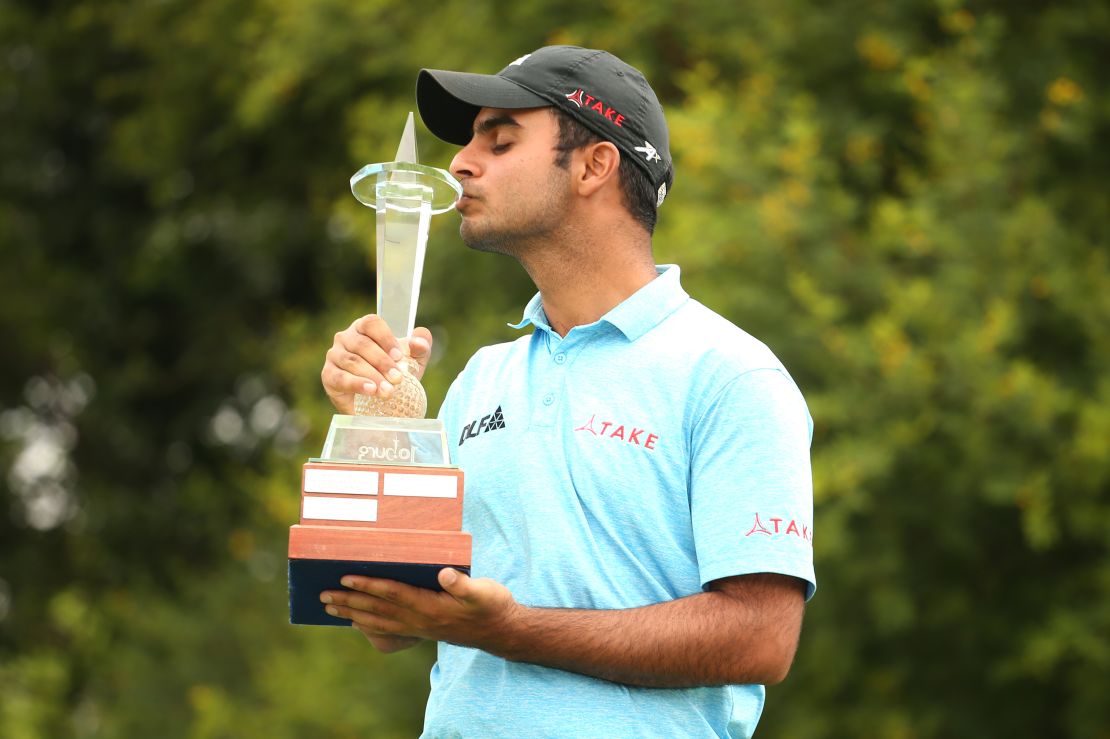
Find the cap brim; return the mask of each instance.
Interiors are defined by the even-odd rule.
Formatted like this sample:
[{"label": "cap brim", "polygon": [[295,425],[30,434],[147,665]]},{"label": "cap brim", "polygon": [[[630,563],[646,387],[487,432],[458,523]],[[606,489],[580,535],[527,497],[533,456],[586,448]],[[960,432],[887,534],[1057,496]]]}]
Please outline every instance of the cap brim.
[{"label": "cap brim", "polygon": [[512,81],[500,76],[427,69],[421,69],[417,83],[417,102],[420,115],[427,128],[440,139],[460,146],[468,144],[472,136],[474,120],[482,107],[514,109],[550,106],[550,102]]}]

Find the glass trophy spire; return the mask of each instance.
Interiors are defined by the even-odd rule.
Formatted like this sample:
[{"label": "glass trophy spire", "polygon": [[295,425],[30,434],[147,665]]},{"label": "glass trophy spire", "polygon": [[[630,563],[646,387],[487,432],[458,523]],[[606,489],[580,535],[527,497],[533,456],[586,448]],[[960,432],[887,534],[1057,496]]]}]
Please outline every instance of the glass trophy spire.
[{"label": "glass trophy spire", "polygon": [[398,338],[408,337],[414,328],[425,252],[431,216],[450,209],[461,194],[461,185],[445,170],[419,165],[413,116],[410,112],[393,162],[367,165],[351,178],[352,192],[358,200],[376,210],[377,242],[377,311]]}]

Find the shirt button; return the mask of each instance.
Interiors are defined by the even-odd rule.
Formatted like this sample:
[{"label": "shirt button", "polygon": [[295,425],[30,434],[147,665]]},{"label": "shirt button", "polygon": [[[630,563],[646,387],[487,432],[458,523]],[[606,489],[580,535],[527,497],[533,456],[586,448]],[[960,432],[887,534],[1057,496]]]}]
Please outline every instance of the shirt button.
[{"label": "shirt button", "polygon": [[543,403],[548,406],[553,405],[555,398],[552,393],[547,393],[543,398]]},{"label": "shirt button", "polygon": [[565,363],[566,359],[566,355],[563,353],[558,353],[554,355],[554,359],[555,363],[561,365]]}]

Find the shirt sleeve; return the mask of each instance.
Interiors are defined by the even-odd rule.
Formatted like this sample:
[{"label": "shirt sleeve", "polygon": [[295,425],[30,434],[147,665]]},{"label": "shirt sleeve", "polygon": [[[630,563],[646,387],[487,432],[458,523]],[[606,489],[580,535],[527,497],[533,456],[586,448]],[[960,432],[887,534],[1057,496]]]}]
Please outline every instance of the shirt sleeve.
[{"label": "shirt sleeve", "polygon": [[800,391],[785,372],[774,368],[752,370],[733,379],[711,399],[692,429],[690,505],[699,572],[703,587],[713,580],[738,575],[767,572],[794,576],[807,582],[806,599],[811,598],[816,588],[813,560],[813,515],[811,466],[809,452],[813,425]]}]

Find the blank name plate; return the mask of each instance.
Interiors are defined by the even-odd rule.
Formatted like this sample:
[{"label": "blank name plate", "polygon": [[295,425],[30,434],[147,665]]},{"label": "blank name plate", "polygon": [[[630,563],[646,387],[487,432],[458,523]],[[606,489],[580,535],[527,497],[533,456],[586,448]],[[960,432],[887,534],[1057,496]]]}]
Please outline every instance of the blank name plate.
[{"label": "blank name plate", "polygon": [[324,493],[354,495],[377,495],[379,486],[379,472],[374,469],[363,469],[353,466],[343,469],[312,467],[306,466],[304,472],[303,493]]},{"label": "blank name plate", "polygon": [[352,496],[338,497],[311,495],[303,496],[302,520],[326,520],[372,522],[377,521],[378,507],[378,500]]},{"label": "blank name plate", "polygon": [[389,496],[405,496],[435,498],[458,498],[458,478],[452,475],[430,474],[408,474],[386,473],[384,477],[383,494]]}]

